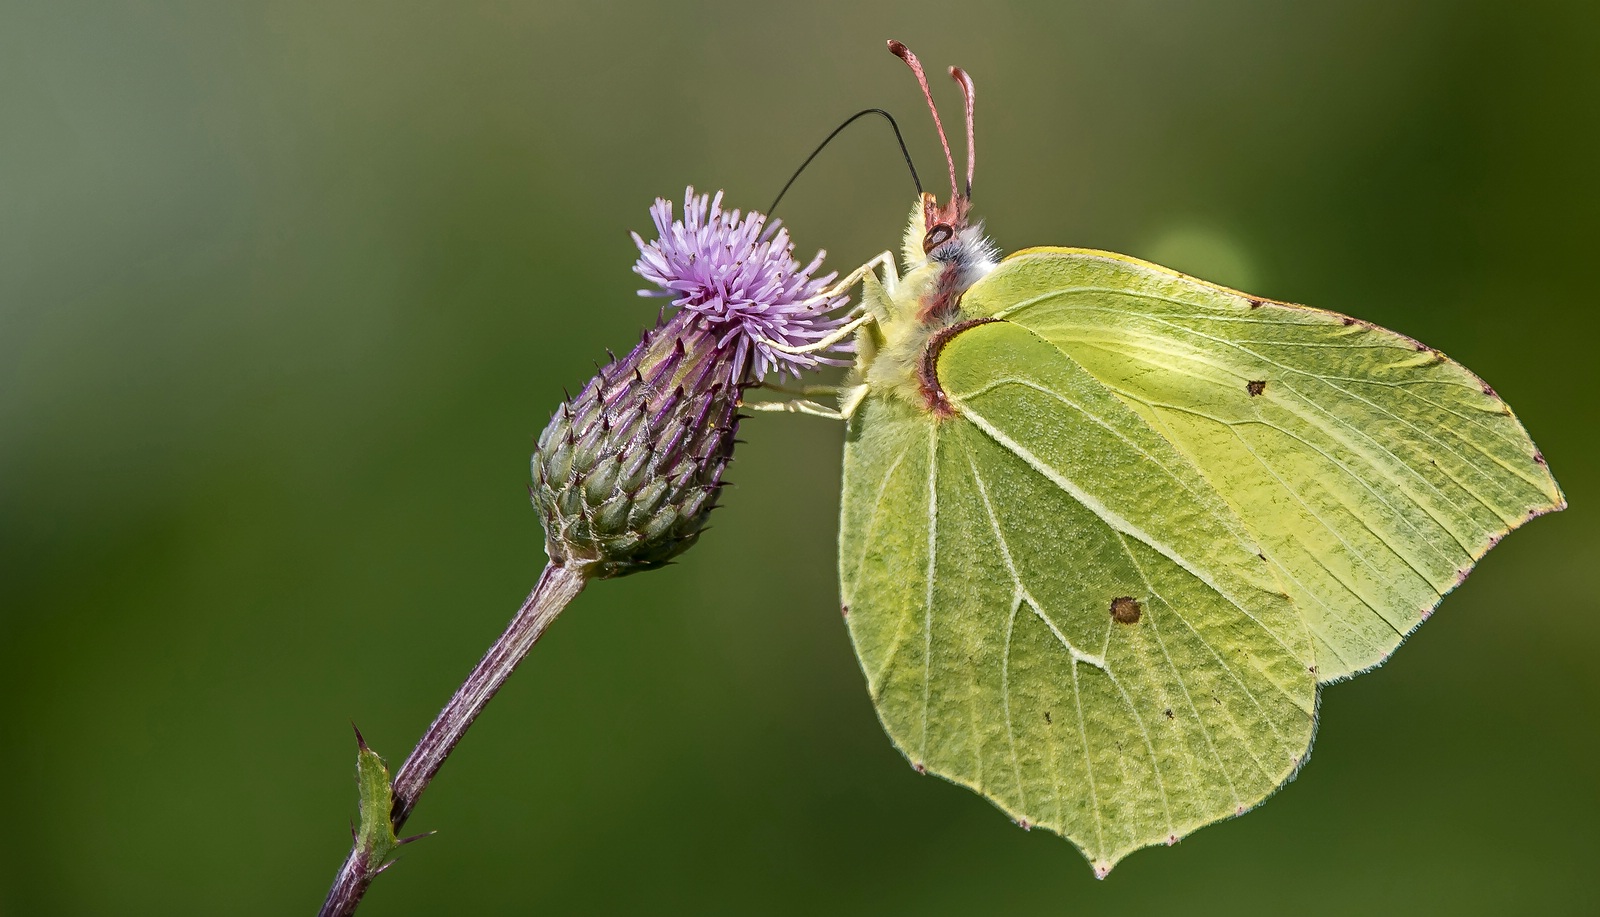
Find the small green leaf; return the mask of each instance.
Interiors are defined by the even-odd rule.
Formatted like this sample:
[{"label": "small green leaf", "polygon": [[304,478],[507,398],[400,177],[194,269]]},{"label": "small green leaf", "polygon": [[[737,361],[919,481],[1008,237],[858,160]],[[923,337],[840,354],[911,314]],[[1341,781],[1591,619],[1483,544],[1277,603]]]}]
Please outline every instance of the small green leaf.
[{"label": "small green leaf", "polygon": [[392,787],[388,769],[381,757],[367,746],[360,732],[356,730],[358,745],[357,773],[360,798],[360,824],[356,831],[356,847],[365,854],[369,863],[381,864],[402,842],[396,837],[390,815],[393,804]]}]

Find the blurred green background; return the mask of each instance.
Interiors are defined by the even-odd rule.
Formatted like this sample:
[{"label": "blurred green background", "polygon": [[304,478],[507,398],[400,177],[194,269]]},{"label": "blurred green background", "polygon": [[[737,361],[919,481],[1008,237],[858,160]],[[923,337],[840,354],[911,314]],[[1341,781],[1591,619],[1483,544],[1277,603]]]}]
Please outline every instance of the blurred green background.
[{"label": "blurred green background", "polygon": [[[1600,572],[1595,415],[1600,6],[1578,3],[912,3],[851,3],[6,3],[0,14],[0,914],[312,914],[346,849],[354,805],[352,720],[397,763],[535,581],[543,537],[524,493],[529,449],[559,397],[653,317],[629,268],[653,197],[723,187],[738,206],[763,208],[802,156],[846,114],[880,104],[900,114],[931,186],[942,169],[914,82],[881,42],[902,38],[932,66],[965,65],[979,86],[978,210],[1004,249],[1049,243],[1115,248],[1266,295],[1356,314],[1428,341],[1478,371],[1515,405],[1576,507],[1509,537],[1387,668],[1325,692],[1317,752],[1299,778],[1256,813],[1129,859],[1101,884],[1066,841],[1017,829],[975,795],[912,772],[878,727],[838,614],[833,560],[841,428],[809,417],[753,418],[713,531],[677,567],[590,588],[543,641],[434,783],[408,827],[440,830],[377,883],[361,913],[1098,914],[1596,913],[1600,814]],[[842,270],[897,241],[911,188],[883,125],[862,124],[808,171],[782,208],[805,253],[824,245]]]}]

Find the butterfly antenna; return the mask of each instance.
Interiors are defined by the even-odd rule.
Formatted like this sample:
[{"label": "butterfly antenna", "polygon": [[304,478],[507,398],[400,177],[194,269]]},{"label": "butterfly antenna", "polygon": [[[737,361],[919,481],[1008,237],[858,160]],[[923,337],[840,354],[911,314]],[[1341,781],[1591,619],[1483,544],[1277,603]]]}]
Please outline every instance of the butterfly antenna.
[{"label": "butterfly antenna", "polygon": [[813,151],[795,171],[784,185],[766,212],[769,219],[789,189],[808,166],[828,145],[836,137],[855,121],[865,116],[875,114],[883,117],[888,123],[893,131],[919,196],[922,192],[922,186],[896,120],[884,109],[870,108],[853,114],[831,132]]},{"label": "butterfly antenna", "polygon": [[967,151],[966,198],[971,199],[975,162],[974,102],[975,98],[975,88],[970,75],[959,67],[950,67],[949,75],[960,85],[963,96],[965,112],[965,124],[967,140]]},{"label": "butterfly antenna", "polygon": [[904,61],[911,69],[918,80],[935,123],[948,165],[952,200],[959,196],[959,190],[953,156],[936,107],[932,98],[930,88],[919,60],[903,43],[890,39],[887,44],[890,51]]}]

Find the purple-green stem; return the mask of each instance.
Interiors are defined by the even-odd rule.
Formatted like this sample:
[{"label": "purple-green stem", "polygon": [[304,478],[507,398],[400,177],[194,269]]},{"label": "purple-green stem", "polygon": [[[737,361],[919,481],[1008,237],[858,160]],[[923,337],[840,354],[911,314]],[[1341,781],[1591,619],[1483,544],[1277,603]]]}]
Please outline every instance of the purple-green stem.
[{"label": "purple-green stem", "polygon": [[[402,828],[421,795],[469,727],[551,623],[584,586],[588,578],[581,569],[548,564],[532,592],[504,631],[461,685],[396,773],[392,783],[393,801],[390,820],[396,833]],[[356,844],[339,871],[318,917],[347,917],[354,914],[369,885],[384,866]]]}]

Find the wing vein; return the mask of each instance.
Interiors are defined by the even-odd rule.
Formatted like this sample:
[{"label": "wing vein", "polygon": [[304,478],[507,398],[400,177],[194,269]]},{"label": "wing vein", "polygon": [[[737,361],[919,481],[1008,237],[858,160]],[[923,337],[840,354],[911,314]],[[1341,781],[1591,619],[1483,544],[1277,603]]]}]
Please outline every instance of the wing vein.
[{"label": "wing vein", "polygon": [[[1206,649],[1244,693],[1281,744],[1286,748],[1289,744],[1261,703],[1240,675],[1170,601],[1156,589],[1126,542],[1122,541],[1124,550],[1153,593],[1194,636]],[[1263,765],[1250,746],[1248,733],[1240,726],[1227,705],[1219,705],[1241,740],[1240,745],[1251,758],[1263,775],[1270,779],[1273,775]]]},{"label": "wing vein", "polygon": [[928,513],[928,553],[924,616],[924,677],[923,682],[921,750],[917,764],[921,766],[927,759],[929,712],[931,685],[931,662],[933,606],[937,565],[937,485],[938,435],[936,426],[929,433]]},{"label": "wing vein", "polygon": [[1171,547],[1159,541],[1101,503],[1023,446],[1001,432],[968,405],[962,405],[965,416],[998,443],[1037,471],[1115,530],[1134,538],[1181,567],[1221,596],[1257,625],[1294,658],[1298,658],[1298,654],[1284,643],[1272,628],[1268,627],[1238,600],[1222,588],[1208,572],[1201,570]]},{"label": "wing vein", "polygon": [[[1241,345],[1248,342],[1235,342],[1146,313],[1147,320],[1208,340],[1216,344],[1234,349],[1285,371],[1317,379],[1342,394],[1361,402],[1378,413],[1387,416],[1454,455],[1466,466],[1472,468],[1477,467],[1449,445],[1407,419],[1390,410],[1330,381],[1325,377],[1271,359],[1263,354]],[[1469,441],[1465,441],[1468,446],[1538,490],[1543,483],[1528,477],[1521,469],[1516,468],[1482,447]],[[1113,291],[1131,298],[1146,299],[1170,303],[1181,306],[1192,305],[1173,298],[1131,291]],[[1487,483],[1498,489],[1504,490],[1502,483],[1481,471]],[[1391,450],[1383,449],[1403,465],[1403,460]],[[1478,494],[1461,484],[1476,499]],[[1348,423],[1329,414],[1328,415],[1349,427]]]}]

